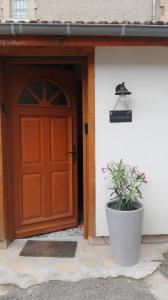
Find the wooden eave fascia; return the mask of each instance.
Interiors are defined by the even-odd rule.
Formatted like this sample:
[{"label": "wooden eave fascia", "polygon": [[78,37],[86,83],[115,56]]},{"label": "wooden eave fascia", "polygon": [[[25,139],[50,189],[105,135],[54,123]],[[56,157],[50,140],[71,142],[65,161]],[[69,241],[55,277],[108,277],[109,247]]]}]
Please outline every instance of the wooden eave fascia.
[{"label": "wooden eave fascia", "polygon": [[88,50],[94,47],[101,46],[168,46],[168,38],[158,38],[152,37],[148,38],[144,37],[145,38],[127,37],[94,37],[96,36],[90,37],[79,37],[81,36],[75,37],[60,37],[32,36],[15,36],[17,37],[9,36],[0,36],[0,48],[10,47],[14,48],[19,47],[29,47],[27,48],[36,47],[61,47],[59,48],[68,47],[88,47]]}]

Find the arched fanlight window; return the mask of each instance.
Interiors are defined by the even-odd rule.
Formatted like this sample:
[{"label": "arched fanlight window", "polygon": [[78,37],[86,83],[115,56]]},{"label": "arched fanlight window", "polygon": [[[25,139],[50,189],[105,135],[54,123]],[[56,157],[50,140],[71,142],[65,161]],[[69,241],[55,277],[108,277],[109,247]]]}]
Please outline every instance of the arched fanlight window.
[{"label": "arched fanlight window", "polygon": [[19,104],[26,105],[30,105],[49,106],[66,107],[70,107],[70,102],[65,92],[59,85],[52,81],[40,79],[39,80],[35,80],[29,83],[22,91],[19,98]]}]

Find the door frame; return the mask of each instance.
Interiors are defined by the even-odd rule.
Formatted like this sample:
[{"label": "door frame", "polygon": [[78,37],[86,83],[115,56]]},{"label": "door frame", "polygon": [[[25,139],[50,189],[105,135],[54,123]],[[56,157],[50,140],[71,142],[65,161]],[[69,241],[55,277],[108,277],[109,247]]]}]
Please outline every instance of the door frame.
[{"label": "door frame", "polygon": [[[9,58],[3,59],[0,63],[0,65],[3,69],[3,76],[0,77],[0,93],[2,101],[1,104],[1,124],[2,154],[0,152],[0,161],[2,160],[3,167],[2,168],[2,184],[3,188],[2,193],[2,200],[0,197],[0,213],[2,208],[3,226],[0,226],[0,240],[4,240],[8,243],[14,240],[13,221],[13,211],[12,176],[11,130],[10,129],[11,121],[8,117],[8,113],[10,109],[8,94],[8,90],[7,79],[10,74],[8,74],[8,65],[15,64],[33,64],[34,62],[38,64],[51,64],[51,62],[57,64],[80,64],[82,67],[82,102],[83,136],[83,195],[84,217],[84,238],[86,239],[90,236],[95,236],[95,92],[94,71],[95,67],[94,56],[94,51],[90,52],[86,55],[78,57],[74,56],[68,57],[54,57],[46,59],[37,57],[29,57]],[[88,127],[88,133],[86,133],[86,127]]]}]

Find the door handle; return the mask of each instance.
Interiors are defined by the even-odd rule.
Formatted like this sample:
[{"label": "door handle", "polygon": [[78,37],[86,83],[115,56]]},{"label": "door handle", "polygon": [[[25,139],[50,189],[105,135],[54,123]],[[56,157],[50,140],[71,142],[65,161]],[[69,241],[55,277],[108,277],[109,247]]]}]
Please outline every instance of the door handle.
[{"label": "door handle", "polygon": [[67,153],[72,154],[73,163],[74,162],[75,162],[77,158],[77,154],[76,145],[74,145],[73,144],[72,151]]}]

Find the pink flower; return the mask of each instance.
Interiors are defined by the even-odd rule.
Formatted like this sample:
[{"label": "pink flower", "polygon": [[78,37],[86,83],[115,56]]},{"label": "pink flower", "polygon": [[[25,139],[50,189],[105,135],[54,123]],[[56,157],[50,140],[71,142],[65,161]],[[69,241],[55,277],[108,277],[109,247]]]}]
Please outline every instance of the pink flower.
[{"label": "pink flower", "polygon": [[108,162],[110,163],[107,163],[107,168],[111,168],[112,164],[112,162]]},{"label": "pink flower", "polygon": [[102,168],[103,175],[104,174],[105,174],[106,171],[105,168]]}]

